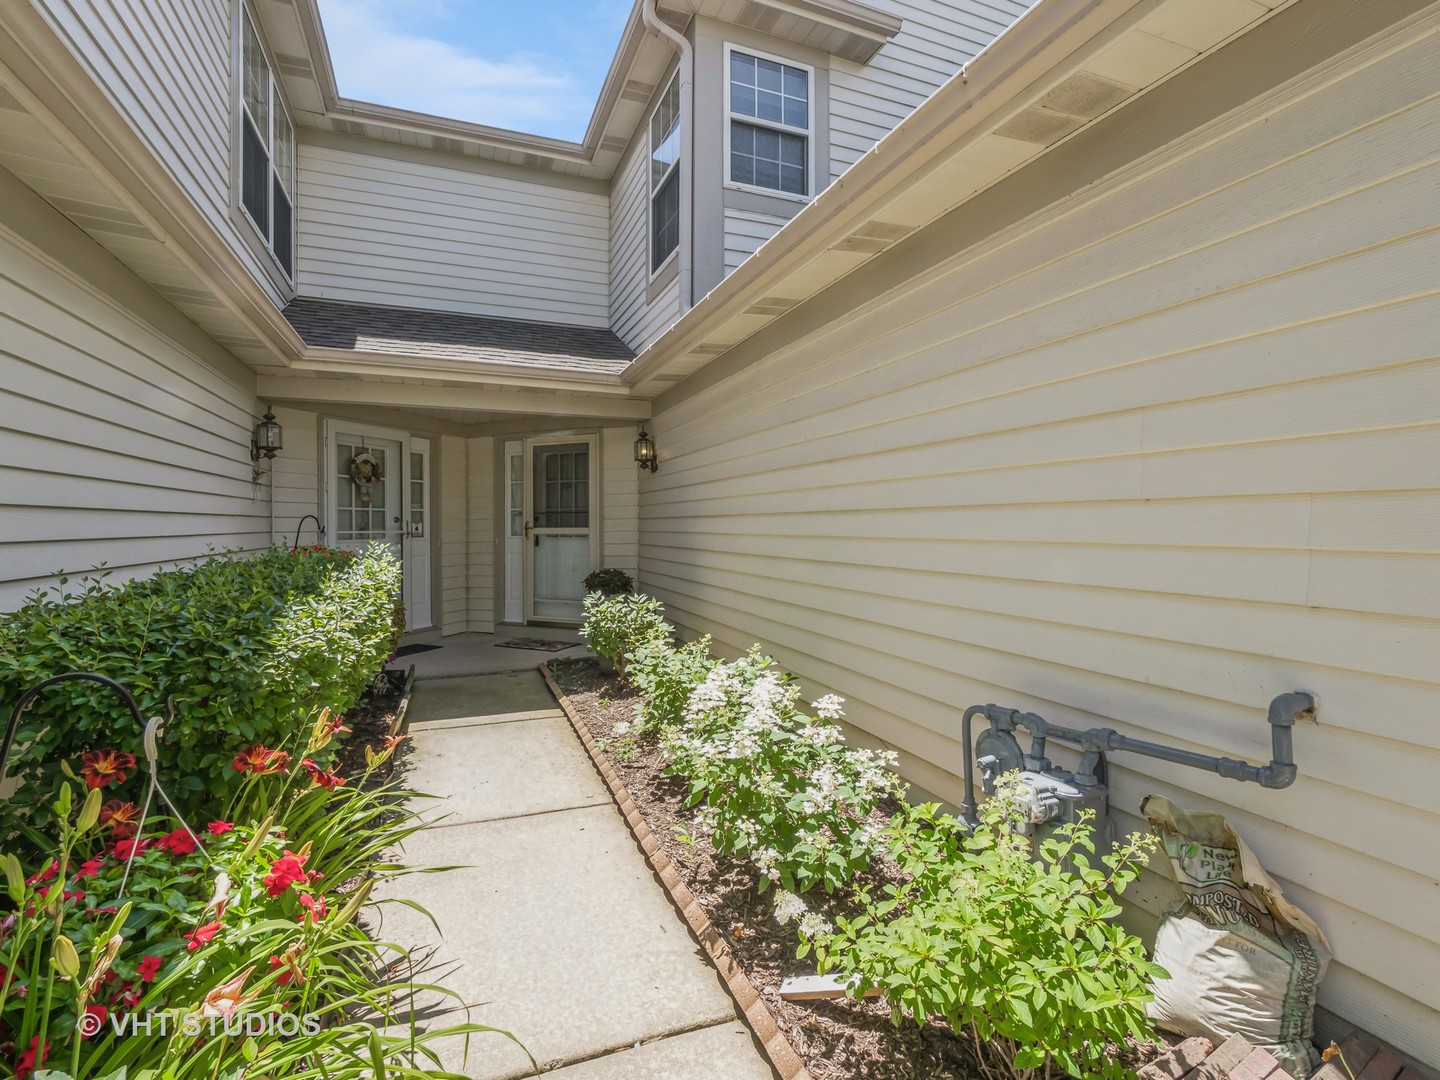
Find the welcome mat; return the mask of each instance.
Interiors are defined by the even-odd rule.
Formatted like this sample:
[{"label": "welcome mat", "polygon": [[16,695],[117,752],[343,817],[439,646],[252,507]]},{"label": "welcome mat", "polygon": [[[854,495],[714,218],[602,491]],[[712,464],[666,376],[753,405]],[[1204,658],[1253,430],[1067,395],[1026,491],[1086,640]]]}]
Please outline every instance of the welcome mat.
[{"label": "welcome mat", "polygon": [[398,649],[395,654],[397,658],[440,649],[442,646],[431,644],[423,644],[417,643],[403,646]]},{"label": "welcome mat", "polygon": [[575,642],[556,641],[534,638],[522,638],[496,642],[497,647],[556,652],[565,650],[580,644],[579,640]]}]

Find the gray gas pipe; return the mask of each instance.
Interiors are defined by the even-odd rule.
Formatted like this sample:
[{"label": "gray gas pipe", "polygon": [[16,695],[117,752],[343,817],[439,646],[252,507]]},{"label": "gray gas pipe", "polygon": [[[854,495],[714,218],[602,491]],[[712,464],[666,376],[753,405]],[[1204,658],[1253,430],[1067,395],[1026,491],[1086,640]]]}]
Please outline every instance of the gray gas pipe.
[{"label": "gray gas pipe", "polygon": [[[1215,773],[1224,777],[1277,789],[1291,786],[1298,772],[1293,759],[1292,730],[1298,719],[1313,719],[1320,704],[1315,694],[1297,690],[1274,697],[1267,714],[1272,734],[1272,760],[1263,766],[1128,737],[1108,727],[1079,730],[1053,724],[1034,714],[992,704],[968,707],[962,718],[962,737],[965,749],[964,799],[960,806],[961,818],[972,826],[978,821],[973,774],[978,763],[988,792],[1000,774],[1018,769],[1031,794],[1031,824],[1071,820],[1086,807],[1095,809],[1097,835],[1103,835],[1108,801],[1105,753],[1112,751],[1125,751]],[[1082,760],[1074,773],[1054,768],[1044,752],[1050,738],[1075,745],[1082,751]],[[1021,727],[1033,736],[1029,754],[1022,753],[1013,732]],[[983,715],[991,728],[981,734],[979,743],[972,742],[972,720]]]}]

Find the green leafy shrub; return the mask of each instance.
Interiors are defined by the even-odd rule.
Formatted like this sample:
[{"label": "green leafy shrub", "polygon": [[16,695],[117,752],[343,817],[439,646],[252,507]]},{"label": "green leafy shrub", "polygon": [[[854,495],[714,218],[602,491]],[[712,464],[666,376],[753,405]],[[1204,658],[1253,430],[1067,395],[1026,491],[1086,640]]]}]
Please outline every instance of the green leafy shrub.
[{"label": "green leafy shrub", "polygon": [[623,672],[630,657],[646,643],[655,640],[668,640],[674,632],[672,627],[662,616],[663,607],[656,599],[642,594],[624,594],[610,597],[594,591],[586,595],[583,602],[585,619],[579,633],[598,655],[612,662]]},{"label": "green leafy shrub", "polygon": [[[22,692],[44,679],[64,672],[88,670],[112,677],[131,689],[145,717],[165,714],[167,697],[173,697],[177,711],[159,751],[162,773],[182,812],[219,804],[238,783],[229,761],[245,746],[281,744],[321,706],[349,709],[392,652],[400,631],[393,620],[400,581],[399,565],[382,545],[357,556],[329,551],[276,549],[251,557],[222,555],[113,589],[93,582],[77,594],[53,598],[41,593],[15,612],[0,618],[0,715],[6,715]],[[117,694],[90,683],[68,683],[49,688],[33,701],[20,729],[9,770],[23,782],[10,808],[33,826],[44,826],[61,766],[112,797],[131,797],[143,775],[131,759],[140,754],[143,734]]]},{"label": "green leafy shrub", "polygon": [[592,571],[581,581],[586,592],[598,592],[608,597],[633,592],[634,581],[631,575],[619,568],[605,568]]},{"label": "green leafy shrub", "polygon": [[711,637],[706,636],[675,648],[661,638],[649,639],[630,656],[626,669],[627,680],[643,697],[635,708],[638,733],[652,732],[680,724],[685,706],[694,688],[702,682],[717,662],[710,654]]},{"label": "green leafy shrub", "polygon": [[719,854],[748,859],[757,867],[760,891],[775,883],[797,893],[819,886],[832,892],[874,860],[878,828],[869,819],[882,797],[901,794],[891,753],[847,748],[836,721],[843,713],[840,699],[829,695],[813,703],[815,718],[796,711],[798,691],[757,649],[732,664],[716,664],[689,696],[680,726],[667,729],[663,741],[671,772],[689,780],[688,805],[704,805],[697,816]]},{"label": "green leafy shrub", "polygon": [[852,919],[836,918],[837,929],[794,897],[780,897],[776,914],[801,920],[802,957],[813,943],[820,972],[834,971],[851,980],[854,995],[876,987],[886,995],[897,1019],[941,1017],[976,1047],[984,1074],[1032,1080],[1057,1065],[1076,1077],[1122,1078],[1128,1073],[1116,1049],[1129,1036],[1143,1040],[1152,1035],[1144,1010],[1150,981],[1167,973],[1147,960],[1142,943],[1113,921],[1121,910],[1115,899],[1139,873],[1155,841],[1138,834],[1091,866],[1095,848],[1089,823],[1066,826],[1034,847],[1024,833],[1018,776],[1011,774],[981,809],[979,826],[969,836],[961,823],[928,804],[894,818],[885,838],[906,879],[884,887],[878,898],[862,892],[863,913]]}]

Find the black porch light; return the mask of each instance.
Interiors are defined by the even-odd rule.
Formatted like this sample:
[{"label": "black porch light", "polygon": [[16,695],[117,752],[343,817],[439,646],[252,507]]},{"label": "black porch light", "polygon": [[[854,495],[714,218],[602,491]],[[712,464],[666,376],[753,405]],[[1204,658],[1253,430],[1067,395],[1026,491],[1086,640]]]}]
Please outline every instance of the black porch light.
[{"label": "black porch light", "polygon": [[634,458],[641,469],[647,469],[653,473],[658,469],[655,445],[653,440],[642,426],[634,445]]},{"label": "black porch light", "polygon": [[251,461],[258,461],[262,456],[267,459],[273,459],[278,451],[283,448],[281,425],[277,422],[272,412],[268,410],[261,421],[257,423],[252,433],[252,440],[250,455]]}]

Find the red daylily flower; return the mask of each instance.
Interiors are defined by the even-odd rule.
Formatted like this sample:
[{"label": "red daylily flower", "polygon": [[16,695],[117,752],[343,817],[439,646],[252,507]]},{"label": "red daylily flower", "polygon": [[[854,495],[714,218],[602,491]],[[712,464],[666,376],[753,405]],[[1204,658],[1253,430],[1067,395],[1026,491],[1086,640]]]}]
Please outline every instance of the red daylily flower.
[{"label": "red daylily flower", "polygon": [[59,866],[58,860],[52,860],[45,868],[37,872],[26,879],[26,884],[32,886],[40,882],[48,881],[53,878],[57,874]]},{"label": "red daylily flower", "polygon": [[215,836],[220,836],[226,833],[233,831],[234,827],[232,823],[218,820],[210,822],[207,827],[209,832]]},{"label": "red daylily flower", "polygon": [[50,1043],[45,1043],[43,1049],[39,1045],[39,1034],[32,1037],[29,1047],[18,1055],[14,1068],[16,1080],[27,1080],[39,1064],[43,1064],[48,1055],[50,1048]]},{"label": "red daylily flower", "polygon": [[106,860],[103,854],[94,858],[88,860],[82,863],[76,874],[77,879],[82,878],[95,876],[103,870]]},{"label": "red daylily flower", "polygon": [[118,840],[128,839],[134,835],[138,824],[139,808],[132,803],[114,799],[103,804],[99,816],[99,823],[110,828],[114,837]]},{"label": "red daylily flower", "polygon": [[145,984],[153,981],[164,961],[162,957],[150,955],[146,955],[138,965],[136,969],[137,977]]},{"label": "red daylily flower", "polygon": [[115,856],[120,859],[127,860],[133,855],[137,856],[144,852],[150,845],[149,840],[125,838],[117,841],[113,848]]},{"label": "red daylily flower", "polygon": [[243,750],[233,759],[232,766],[238,772],[250,772],[259,775],[268,775],[282,770],[289,764],[291,757],[288,752],[270,749],[257,745]]},{"label": "red daylily flower", "polygon": [[299,897],[300,904],[306,910],[296,919],[303,925],[312,925],[322,920],[329,911],[323,896],[304,894]]},{"label": "red daylily flower", "polygon": [[82,757],[81,774],[88,788],[102,788],[110,784],[123,782],[127,777],[129,771],[136,767],[136,758],[132,753],[120,752],[111,748],[106,750],[86,752]]},{"label": "red daylily flower", "polygon": [[195,840],[186,829],[182,828],[173,831],[157,841],[155,846],[168,850],[174,855],[181,856],[194,853],[198,846]]},{"label": "red daylily flower", "polygon": [[324,788],[328,791],[332,791],[346,782],[339,774],[325,772],[310,757],[301,760],[302,767],[306,769],[313,783]]},{"label": "red daylily flower", "polygon": [[96,1004],[89,1004],[84,1011],[87,1015],[95,1017],[97,1022],[92,1025],[93,1034],[84,1036],[88,1038],[92,1038],[103,1033],[105,1023],[108,1018],[109,1010],[104,1006]]},{"label": "red daylily flower", "polygon": [[194,951],[203,947],[209,943],[223,927],[223,922],[212,922],[199,927],[186,936],[189,942],[187,946],[187,951]]},{"label": "red daylily flower", "polygon": [[307,877],[304,867],[304,858],[295,854],[287,849],[284,855],[272,864],[271,873],[263,879],[271,898],[281,896],[292,884],[305,882]]}]

